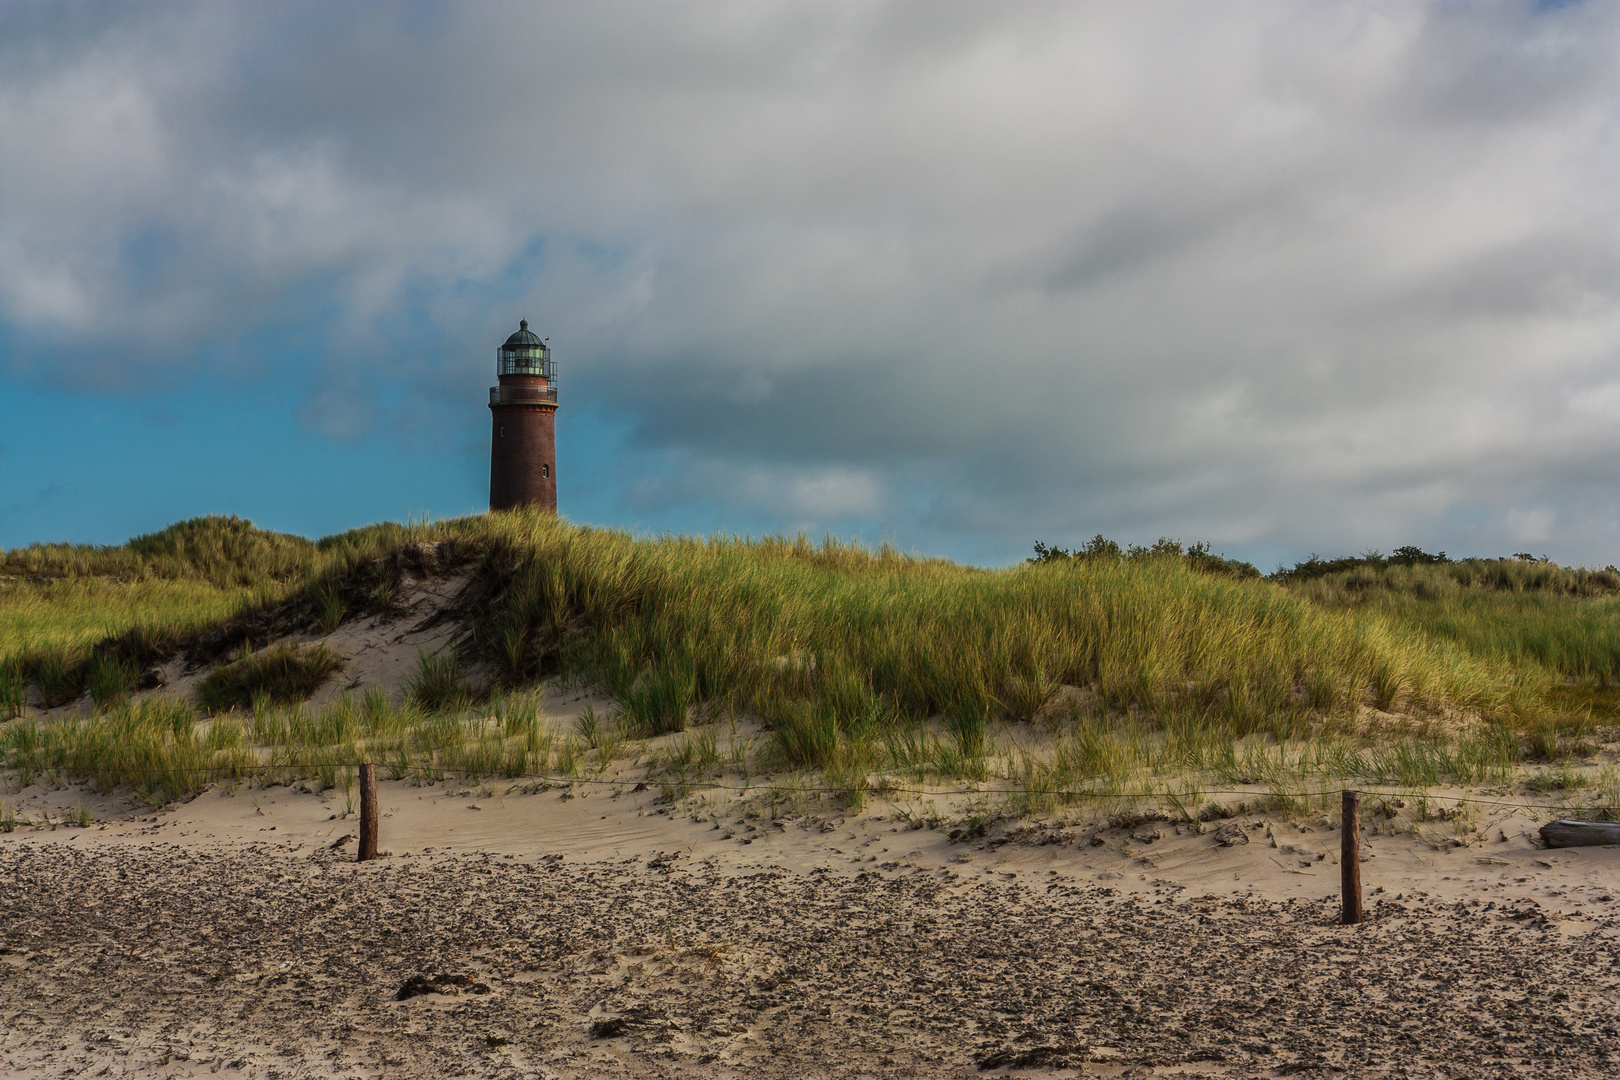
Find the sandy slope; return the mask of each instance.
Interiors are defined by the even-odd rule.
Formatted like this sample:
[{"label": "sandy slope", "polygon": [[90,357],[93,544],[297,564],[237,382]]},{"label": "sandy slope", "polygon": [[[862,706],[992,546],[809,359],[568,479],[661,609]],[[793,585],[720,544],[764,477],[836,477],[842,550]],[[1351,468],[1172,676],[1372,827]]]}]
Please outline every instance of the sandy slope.
[{"label": "sandy slope", "polygon": [[[1023,1075],[1620,1076],[1620,981],[1615,944],[1620,849],[1536,850],[1530,820],[1497,814],[1479,844],[1435,847],[1409,836],[1371,838],[1364,872],[1374,921],[1355,929],[1335,926],[1338,834],[1325,822],[1239,821],[1251,841],[1222,848],[1211,833],[1160,823],[1122,829],[1046,828],[966,845],[897,823],[883,805],[849,818],[827,809],[779,820],[695,822],[627,783],[513,792],[381,784],[383,861],[353,864],[344,801],[281,788],[210,792],[187,804],[83,829],[22,830],[0,837],[0,1072],[7,1076],[962,1076],[1014,1069]],[[490,992],[394,997],[412,975],[466,975]],[[33,809],[80,793],[31,791],[21,801]]]}]

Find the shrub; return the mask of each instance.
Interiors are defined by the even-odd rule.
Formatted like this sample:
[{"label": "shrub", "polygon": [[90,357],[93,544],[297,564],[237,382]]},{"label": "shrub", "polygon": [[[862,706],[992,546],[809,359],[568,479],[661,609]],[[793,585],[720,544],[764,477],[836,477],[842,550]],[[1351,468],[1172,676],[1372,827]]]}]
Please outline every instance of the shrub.
[{"label": "shrub", "polygon": [[644,672],[631,687],[623,702],[621,722],[627,729],[643,736],[653,736],[685,730],[695,698],[695,680],[690,672],[667,668],[655,668]]},{"label": "shrub", "polygon": [[312,589],[310,596],[315,612],[315,621],[323,633],[330,634],[339,627],[346,613],[346,606],[342,595],[334,583],[328,581]]},{"label": "shrub", "polygon": [[962,702],[946,716],[946,728],[954,737],[957,751],[965,758],[983,758],[987,748],[988,720],[986,712],[975,703]]},{"label": "shrub", "polygon": [[46,708],[52,708],[76,699],[83,691],[86,672],[86,666],[74,661],[63,648],[45,652],[34,659],[33,666],[34,678]]},{"label": "shrub", "polygon": [[19,715],[23,712],[26,700],[27,679],[20,664],[9,662],[0,664],[0,720],[7,720]]},{"label": "shrub", "polygon": [[292,704],[306,700],[343,664],[341,658],[324,645],[302,646],[282,643],[257,654],[247,652],[235,662],[215,667],[199,684],[196,691],[198,703],[209,712],[251,707],[257,699],[279,704]]},{"label": "shrub", "polygon": [[1071,560],[1113,562],[1159,558],[1184,559],[1189,568],[1199,572],[1243,578],[1258,578],[1263,575],[1252,564],[1212,553],[1210,543],[1199,542],[1184,548],[1180,541],[1161,538],[1148,548],[1132,544],[1122,549],[1117,542],[1098,534],[1075,551],[1038,542],[1034,544],[1035,555],[1025,560],[1029,564],[1063,563]]},{"label": "shrub", "polygon": [[97,706],[103,708],[121,702],[133,692],[140,677],[140,672],[134,662],[120,657],[98,654],[90,662],[88,679],[89,691]]},{"label": "shrub", "polygon": [[1600,569],[1564,567],[1543,559],[1526,559],[1522,553],[1511,558],[1450,558],[1445,552],[1429,553],[1410,545],[1397,548],[1389,557],[1374,550],[1357,556],[1323,559],[1314,554],[1290,568],[1280,567],[1269,579],[1286,585],[1299,586],[1314,582],[1324,583],[1316,597],[1328,598],[1334,591],[1412,593],[1421,595],[1441,581],[1452,589],[1563,594],[1574,596],[1608,596],[1620,592],[1620,571],[1611,566]]},{"label": "shrub", "polygon": [[[1034,564],[1064,562],[1076,559],[1115,562],[1121,559],[1125,554],[1118,543],[1099,533],[1080,547],[1072,551],[1055,545],[1050,547],[1041,542],[1034,543],[1035,556],[1025,561]],[[1145,550],[1133,547],[1132,553]],[[1159,544],[1164,544],[1168,541],[1160,540]]]},{"label": "shrub", "polygon": [[407,697],[414,703],[429,711],[450,711],[466,707],[472,702],[474,696],[470,685],[460,672],[457,656],[451,652],[439,655],[418,654],[418,671],[412,677],[407,687]]},{"label": "shrub", "polygon": [[824,768],[834,762],[838,747],[838,729],[835,713],[825,706],[803,701],[794,701],[786,704],[772,720],[773,728],[771,750],[780,761],[791,767]]}]

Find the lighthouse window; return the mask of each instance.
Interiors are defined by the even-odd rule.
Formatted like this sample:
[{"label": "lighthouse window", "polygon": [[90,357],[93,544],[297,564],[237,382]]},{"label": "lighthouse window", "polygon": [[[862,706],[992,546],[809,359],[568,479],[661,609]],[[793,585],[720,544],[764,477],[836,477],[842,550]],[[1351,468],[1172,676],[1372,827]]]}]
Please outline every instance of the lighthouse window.
[{"label": "lighthouse window", "polygon": [[499,437],[504,438],[504,425],[501,425],[499,431]]},{"label": "lighthouse window", "polygon": [[549,465],[544,465],[544,463],[541,467],[541,476],[545,478],[549,477]]}]

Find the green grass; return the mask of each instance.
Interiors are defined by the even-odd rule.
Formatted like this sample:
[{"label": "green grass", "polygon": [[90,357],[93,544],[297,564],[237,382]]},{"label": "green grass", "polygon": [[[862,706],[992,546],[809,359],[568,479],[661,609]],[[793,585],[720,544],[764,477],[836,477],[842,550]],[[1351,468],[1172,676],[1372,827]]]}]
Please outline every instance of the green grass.
[{"label": "green grass", "polygon": [[1354,611],[1386,619],[1414,637],[1455,644],[1471,654],[1518,673],[1521,679],[1546,684],[1548,676],[1607,686],[1620,681],[1620,572],[1583,570],[1521,560],[1468,560],[1440,565],[1364,567],[1300,582],[1289,590],[1322,607]]},{"label": "green grass", "polygon": [[[49,703],[56,704],[80,695],[91,680],[92,652],[105,642],[128,634],[160,645],[219,624],[252,605],[277,600],[289,582],[304,580],[338,556],[302,538],[266,532],[234,517],[206,517],[183,522],[119,546],[39,544],[0,553],[0,665],[11,664],[41,686]],[[137,663],[145,657],[124,657]]]},{"label": "green grass", "polygon": [[109,576],[0,581],[0,663],[52,652],[83,658],[100,642],[136,627],[159,628],[166,632],[183,632],[213,626],[239,613],[261,594],[250,588],[220,589],[204,581],[156,579],[121,581]]},{"label": "green grass", "polygon": [[1090,685],[1114,708],[1220,705],[1235,725],[1263,725],[1268,714],[1295,710],[1297,690],[1309,675],[1323,688],[1321,697],[1347,711],[1385,680],[1413,707],[1501,707],[1511,702],[1521,680],[1449,643],[1404,635],[1388,620],[1315,605],[1275,586],[1196,573],[1179,560],[1044,565],[992,572],[849,546],[775,540],[637,541],[621,534],[578,529],[540,517],[486,523],[491,563],[511,563],[486,655],[516,678],[545,666],[604,685],[653,730],[679,730],[682,708],[730,707],[763,712],[784,701],[826,702],[841,719],[866,712],[868,698],[881,699],[902,719],[916,721],[966,706],[1015,717],[1033,714],[1059,684]]},{"label": "green grass", "polygon": [[1317,600],[1343,603],[1378,594],[1407,594],[1423,599],[1454,597],[1465,591],[1527,593],[1575,597],[1620,596],[1620,569],[1611,566],[1600,569],[1565,567],[1546,561],[1522,558],[1483,559],[1477,558],[1439,562],[1397,562],[1374,555],[1326,562],[1303,563],[1272,576],[1304,595]]},{"label": "green grass", "polygon": [[[329,537],[318,542],[260,530],[236,517],[204,517],[186,521],[118,546],[42,544],[0,552],[0,672],[21,672],[25,681],[44,690],[48,705],[61,704],[85,692],[95,654],[109,652],[140,665],[167,658],[177,650],[245,615],[278,609],[299,628],[329,630],[365,606],[383,606],[391,571],[377,564],[424,530],[389,524]],[[4,678],[0,678],[0,710],[6,707]],[[302,597],[294,612],[285,610],[294,597]]]},{"label": "green grass", "polygon": [[28,684],[27,674],[20,664],[8,663],[0,663],[0,721],[8,720],[22,713],[26,705]]},{"label": "green grass", "polygon": [[123,701],[135,690],[141,674],[135,663],[124,657],[102,654],[93,656],[89,664],[87,681],[90,694],[97,707],[106,707]]},{"label": "green grass", "polygon": [[124,584],[148,581],[182,581],[202,583],[225,593],[303,577],[322,547],[304,538],[260,530],[238,517],[207,516],[185,521],[114,547],[90,545],[37,544],[4,552],[0,557],[0,575],[35,580],[111,579]]},{"label": "green grass", "polygon": [[323,632],[329,634],[338,628],[347,613],[347,605],[341,592],[330,582],[319,582],[311,591],[311,599],[318,613],[318,624]]},{"label": "green grass", "polygon": [[324,645],[300,646],[281,644],[257,653],[245,653],[239,660],[215,667],[196,687],[197,702],[208,712],[220,712],[236,708],[248,708],[261,699],[278,704],[292,704],[308,699],[341,665],[341,659]]},{"label": "green grass", "polygon": [[[887,782],[1021,785],[1043,806],[1086,792],[1130,793],[1192,778],[1283,790],[1333,778],[1415,785],[1502,782],[1521,761],[1565,762],[1581,753],[1596,726],[1620,718],[1610,685],[1620,680],[1620,575],[1508,559],[1425,565],[1363,565],[1277,583],[1170,546],[987,570],[856,545],[782,538],[645,539],[522,513],[356,530],[315,543],[258,531],[233,518],[196,519],[116,548],[33,547],[0,558],[0,716],[19,713],[31,687],[50,705],[90,693],[101,712],[50,725],[21,720],[6,745],[8,768],[109,778],[121,767],[67,745],[101,746],[114,728],[177,760],[257,761],[330,787],[348,783],[340,764],[365,751],[403,777],[441,768],[484,777],[605,769],[632,740],[676,735],[683,749],[655,755],[681,788],[714,768],[819,773],[855,806]],[[127,701],[143,669],[186,648],[330,630],[357,613],[385,608],[400,587],[399,566],[430,546],[476,580],[464,659],[498,677],[495,696],[478,708],[455,655],[422,658],[403,710],[373,695],[313,712],[297,707],[337,666],[324,646],[277,648],[216,666],[197,690],[204,711],[253,710],[249,722],[217,717],[197,746]],[[619,713],[558,733],[541,719],[531,688],[551,676],[603,689],[618,701]],[[709,748],[716,718],[756,717],[770,733],[738,758]],[[125,763],[142,791],[177,791],[149,757]],[[60,741],[53,757],[27,740]]]},{"label": "green grass", "polygon": [[[573,735],[560,732],[538,714],[534,698],[508,698],[489,709],[426,713],[411,704],[396,707],[374,689],[357,698],[346,693],[322,708],[277,706],[261,695],[250,715],[227,713],[202,718],[188,701],[161,696],[61,719],[19,719],[0,728],[0,756],[18,789],[39,781],[56,786],[78,779],[106,792],[121,788],[152,804],[187,797],[214,783],[235,783],[252,777],[269,784],[304,782],[319,790],[351,790],[358,761],[382,764],[390,778],[432,782],[447,776],[473,780],[546,775],[570,778],[579,774],[590,753]],[[600,730],[596,752],[604,766],[618,750],[618,735]]]},{"label": "green grass", "polygon": [[118,706],[105,712],[55,722],[15,721],[0,731],[0,741],[21,788],[37,778],[81,777],[104,791],[127,786],[140,796],[158,802],[193,794],[221,775],[245,764],[246,758],[218,754],[200,734],[195,714],[188,703],[162,699]]},{"label": "green grass", "polygon": [[1453,597],[1425,601],[1409,596],[1391,596],[1369,602],[1371,608],[1430,639],[1456,643],[1471,653],[1524,672],[1541,668],[1553,674],[1606,687],[1620,682],[1620,598],[1578,598],[1540,593],[1467,592]]},{"label": "green grass", "polygon": [[[483,575],[495,585],[480,646],[484,659],[516,684],[550,672],[603,687],[621,701],[623,730],[640,738],[678,731],[730,714],[758,717],[771,731],[748,767],[817,773],[855,806],[888,774],[913,784],[1017,784],[1021,776],[1058,799],[1111,789],[1124,796],[1196,773],[1208,780],[1250,771],[1282,790],[1326,779],[1429,775],[1405,763],[1307,752],[1308,748],[1375,745],[1394,736],[1434,749],[1451,777],[1482,775],[1466,733],[1498,723],[1529,732],[1550,716],[1555,747],[1579,717],[1559,710],[1557,673],[1417,629],[1400,614],[1319,602],[1269,582],[1204,571],[1176,554],[1068,560],[990,571],[828,542],[732,539],[648,541],[517,515],[478,522]],[[1062,734],[1022,760],[998,761],[1009,740],[996,735],[1032,721]],[[672,791],[684,793],[698,780],[687,758],[660,757]],[[1085,705],[1072,704],[1064,687],[1088,688]],[[1515,740],[1515,755],[1536,739]]]},{"label": "green grass", "polygon": [[439,655],[418,654],[418,669],[412,676],[407,688],[407,696],[412,702],[429,711],[439,711],[460,709],[470,704],[474,696],[470,685],[460,671],[458,657],[452,652]]}]

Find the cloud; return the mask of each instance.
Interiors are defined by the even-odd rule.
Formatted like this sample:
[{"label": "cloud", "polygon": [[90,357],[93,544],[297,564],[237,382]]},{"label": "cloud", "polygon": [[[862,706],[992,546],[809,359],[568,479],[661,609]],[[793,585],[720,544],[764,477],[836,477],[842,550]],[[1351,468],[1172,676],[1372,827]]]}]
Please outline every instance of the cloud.
[{"label": "cloud", "polygon": [[1511,537],[1522,543],[1543,543],[1552,538],[1557,515],[1556,511],[1547,508],[1511,509],[1505,516],[1505,523]]},{"label": "cloud", "polygon": [[11,351],[13,376],[125,392],[204,372],[308,384],[301,423],[322,435],[472,442],[489,351],[521,313],[552,337],[568,392],[622,425],[648,476],[622,489],[627,514],[657,513],[681,502],[739,508],[786,526],[863,522],[915,545],[1004,559],[1038,537],[1208,538],[1229,548],[1340,551],[1410,542],[1488,550],[1541,541],[1566,558],[1605,562],[1617,538],[1613,386],[1620,384],[1620,194],[1615,188],[1620,12],[1605,5],[1208,5],[600,5],[261,6],[0,11],[0,315],[25,346]]},{"label": "cloud", "polygon": [[888,495],[882,477],[869,470],[845,467],[799,467],[789,464],[739,464],[734,460],[687,453],[665,454],[660,464],[632,482],[627,493],[628,506],[643,518],[660,515],[684,507],[707,504],[713,508],[715,518],[727,524],[727,531],[750,531],[752,522],[769,521],[771,532],[812,532],[869,522],[881,517]]}]

